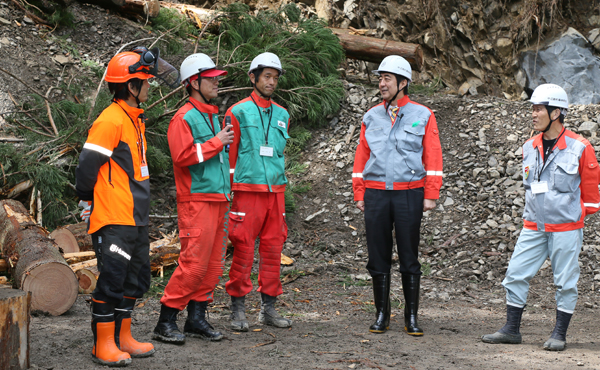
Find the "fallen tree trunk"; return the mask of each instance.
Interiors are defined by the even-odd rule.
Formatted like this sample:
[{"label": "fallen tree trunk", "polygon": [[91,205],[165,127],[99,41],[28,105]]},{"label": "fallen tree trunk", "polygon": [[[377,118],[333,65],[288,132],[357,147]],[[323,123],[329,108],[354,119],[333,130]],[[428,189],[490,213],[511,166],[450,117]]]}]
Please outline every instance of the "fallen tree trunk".
[{"label": "fallen tree trunk", "polygon": [[399,55],[405,58],[411,65],[414,70],[421,71],[423,64],[423,52],[420,45],[401,42],[351,34],[349,30],[344,29],[330,28],[335,35],[339,38],[342,46],[346,52],[346,56],[351,58],[378,63],[382,61],[386,56],[393,55]]},{"label": "fallen tree trunk", "polygon": [[100,6],[104,8],[117,10],[118,11],[140,15],[146,17],[153,18],[158,16],[160,11],[160,5],[158,0],[147,0],[149,1],[141,0],[80,0],[80,2],[92,4]]},{"label": "fallen tree trunk", "polygon": [[0,205],[0,253],[9,261],[9,265],[14,266],[11,270],[15,287],[32,293],[32,310],[39,310],[55,315],[59,315],[67,311],[73,304],[77,297],[78,285],[76,276],[60,254],[56,245],[48,236],[46,230],[36,224],[22,204],[13,200],[1,200]]},{"label": "fallen tree trunk", "polygon": [[77,224],[69,225],[56,229],[50,234],[50,238],[53,238],[58,245],[63,251],[63,253],[72,253],[89,251],[93,251],[92,237],[87,232],[87,222],[82,222]]},{"label": "fallen tree trunk", "polygon": [[20,290],[12,289],[3,286],[0,290],[0,339],[0,370],[11,369],[28,369],[30,364],[29,361],[29,333],[31,294]]}]

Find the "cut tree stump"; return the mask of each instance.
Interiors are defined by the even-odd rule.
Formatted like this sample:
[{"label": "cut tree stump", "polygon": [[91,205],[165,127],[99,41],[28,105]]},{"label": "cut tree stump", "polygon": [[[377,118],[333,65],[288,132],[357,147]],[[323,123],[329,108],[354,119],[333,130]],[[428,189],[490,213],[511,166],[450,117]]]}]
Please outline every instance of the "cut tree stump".
[{"label": "cut tree stump", "polygon": [[58,246],[62,249],[63,253],[71,253],[89,251],[93,251],[92,237],[87,233],[88,227],[86,222],[81,222],[81,223],[69,225],[56,229],[50,234],[50,238],[54,239]]},{"label": "cut tree stump", "polygon": [[0,200],[0,254],[9,261],[9,265],[14,266],[10,271],[13,277],[15,287],[32,293],[31,304],[31,309],[46,312],[52,315],[59,315],[64,313],[72,306],[76,299],[79,285],[74,273],[61,255],[54,241],[48,238],[47,231],[36,224],[22,204],[13,200]]},{"label": "cut tree stump", "polygon": [[29,369],[29,324],[31,300],[31,293],[7,287],[0,287],[0,370],[6,370]]}]

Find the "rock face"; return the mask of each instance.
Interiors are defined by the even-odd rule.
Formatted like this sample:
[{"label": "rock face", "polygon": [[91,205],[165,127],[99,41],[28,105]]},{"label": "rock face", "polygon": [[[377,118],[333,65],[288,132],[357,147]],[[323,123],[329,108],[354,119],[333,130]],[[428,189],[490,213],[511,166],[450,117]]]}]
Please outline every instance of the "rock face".
[{"label": "rock face", "polygon": [[563,35],[544,49],[540,50],[536,55],[535,51],[526,52],[523,56],[522,67],[527,77],[526,87],[532,90],[539,85],[545,83],[553,83],[563,87],[567,92],[571,104],[596,104],[600,102],[600,60],[592,54],[592,49],[586,38],[573,28],[569,28]]}]

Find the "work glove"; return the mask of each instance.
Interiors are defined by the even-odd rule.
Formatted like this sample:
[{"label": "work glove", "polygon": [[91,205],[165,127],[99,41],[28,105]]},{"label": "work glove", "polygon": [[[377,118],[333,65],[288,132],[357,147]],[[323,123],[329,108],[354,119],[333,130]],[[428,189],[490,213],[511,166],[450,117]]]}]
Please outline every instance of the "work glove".
[{"label": "work glove", "polygon": [[82,213],[81,211],[80,218],[85,222],[89,222],[89,220],[91,213],[91,209],[92,203],[93,202],[89,201],[80,200],[78,206],[83,208]]}]

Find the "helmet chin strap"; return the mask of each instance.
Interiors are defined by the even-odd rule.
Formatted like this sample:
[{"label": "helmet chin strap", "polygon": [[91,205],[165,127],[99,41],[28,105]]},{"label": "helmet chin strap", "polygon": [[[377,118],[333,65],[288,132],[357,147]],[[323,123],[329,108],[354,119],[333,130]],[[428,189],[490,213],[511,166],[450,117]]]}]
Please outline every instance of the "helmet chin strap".
[{"label": "helmet chin strap", "polygon": [[[548,125],[546,127],[542,132],[542,133],[546,133],[551,127],[553,122],[557,120],[551,120],[551,113],[557,108],[555,108],[551,110],[550,109],[547,105],[546,108],[546,109],[548,112],[549,117],[550,121]],[[559,116],[560,118],[560,115]]]},{"label": "helmet chin strap", "polygon": [[269,96],[265,94],[254,84],[253,84],[260,97],[266,100],[270,100],[271,96]]},{"label": "helmet chin strap", "polygon": [[200,88],[201,81],[202,77],[200,75],[197,80],[198,81],[199,89],[195,89],[191,83],[190,81],[190,87],[191,85],[192,89],[198,92],[204,101],[205,104],[209,104],[210,103],[210,99],[206,99],[206,98],[201,91]]},{"label": "helmet chin strap", "polygon": [[389,108],[390,107],[392,102],[395,101],[396,98],[400,91],[399,85],[400,87],[400,82],[397,75],[395,75],[395,76],[397,83],[397,91],[396,93],[388,103],[389,104],[385,107],[387,112]]}]

